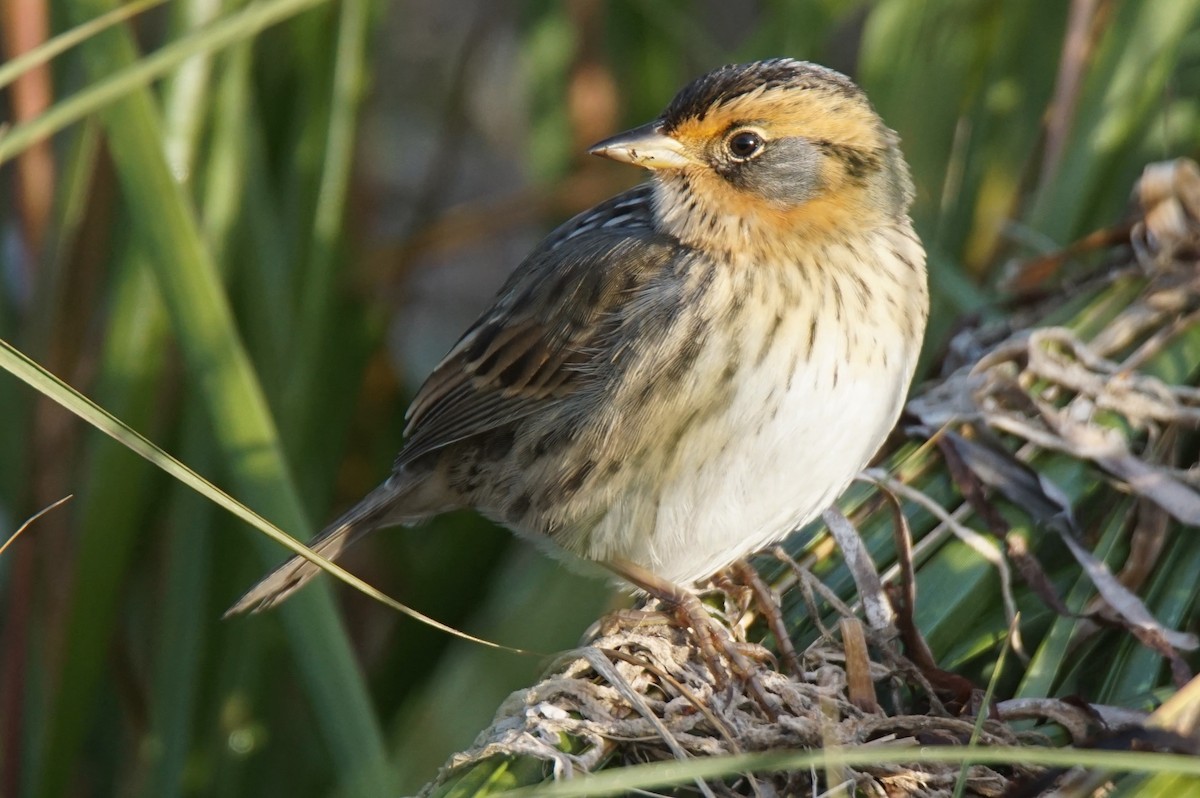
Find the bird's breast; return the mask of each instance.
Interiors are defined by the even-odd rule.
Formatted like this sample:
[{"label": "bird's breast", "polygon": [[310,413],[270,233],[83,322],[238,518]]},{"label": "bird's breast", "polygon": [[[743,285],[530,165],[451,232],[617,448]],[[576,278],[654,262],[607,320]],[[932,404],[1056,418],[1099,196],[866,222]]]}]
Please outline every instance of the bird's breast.
[{"label": "bird's breast", "polygon": [[827,507],[871,458],[895,423],[915,367],[926,310],[922,253],[909,236],[824,250],[824,262],[757,264],[758,272],[725,270],[714,277],[685,325],[691,346],[686,369],[676,370],[657,395],[632,412],[623,456],[638,464],[626,470],[624,483],[610,485],[603,512],[580,540],[593,560],[619,554],[683,585],[707,576],[736,559],[784,537]]}]

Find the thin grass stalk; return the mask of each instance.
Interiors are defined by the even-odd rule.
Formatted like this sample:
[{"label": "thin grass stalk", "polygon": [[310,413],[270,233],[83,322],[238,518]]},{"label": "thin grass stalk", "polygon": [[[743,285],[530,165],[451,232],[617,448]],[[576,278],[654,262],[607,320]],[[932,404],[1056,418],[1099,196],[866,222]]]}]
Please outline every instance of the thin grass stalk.
[{"label": "thin grass stalk", "polygon": [[254,56],[252,44],[246,41],[230,48],[220,64],[209,151],[202,183],[204,225],[216,261],[235,260],[237,272],[244,285],[241,295],[252,297],[252,307],[241,314],[246,331],[246,342],[269,398],[275,397],[276,407],[292,363],[285,355],[292,322],[291,286],[295,279],[288,260],[276,198],[269,192],[270,181],[265,168],[267,157],[252,71]]},{"label": "thin grass stalk", "polygon": [[44,114],[28,122],[13,127],[0,136],[0,165],[31,146],[161,78],[194,55],[220,49],[236,42],[253,37],[266,28],[288,19],[327,0],[262,0],[241,11],[227,16],[211,26],[167,45],[152,54],[126,62],[121,69],[106,73],[87,88],[56,104]]},{"label": "thin grass stalk", "polygon": [[[170,798],[183,795],[185,766],[194,746],[193,730],[200,690],[202,668],[208,665],[205,653],[215,654],[215,648],[208,644],[205,632],[211,625],[208,596],[216,514],[216,507],[185,487],[177,485],[172,490],[171,508],[166,523],[160,598],[157,605],[155,641],[149,691],[149,728],[140,749],[147,753],[140,794],[146,798]],[[184,410],[182,452],[197,468],[208,471],[217,459],[201,408],[195,404]]]},{"label": "thin grass stalk", "polygon": [[[46,704],[45,682],[33,676],[46,670],[37,658],[34,637],[26,634],[30,627],[30,610],[35,600],[36,546],[33,535],[18,549],[10,550],[10,557],[0,559],[0,582],[5,588],[3,635],[0,645],[4,660],[2,694],[5,703],[0,712],[0,770],[4,770],[0,793],[17,793],[16,785],[30,778],[35,747],[28,742],[39,739],[44,722],[42,711]],[[38,270],[39,277],[28,306],[22,308],[14,296],[0,301],[0,328],[5,336],[20,337],[24,345],[44,359],[52,350],[56,329],[62,336],[60,320],[67,257],[78,236],[98,150],[97,126],[88,124],[71,137],[62,154],[52,222]],[[15,510],[30,502],[33,447],[28,432],[34,425],[36,400],[14,382],[0,384],[0,407],[7,408],[0,425],[0,485],[1,503]],[[19,328],[2,323],[9,300],[22,319]],[[6,582],[6,568],[14,577]]]},{"label": "thin grass stalk", "polygon": [[[64,795],[72,773],[71,766],[94,717],[96,698],[113,631],[117,624],[117,607],[152,484],[152,468],[114,441],[93,439],[84,460],[85,488],[72,509],[78,529],[77,555],[60,670],[48,696],[43,734],[30,737],[30,759],[22,795],[49,798]],[[149,276],[142,254],[130,250],[118,259],[113,287],[111,319],[101,358],[96,395],[129,422],[145,430],[150,425],[162,370],[167,319]]]},{"label": "thin grass stalk", "polygon": [[[967,747],[892,747],[881,745],[834,751],[799,751],[746,754],[634,765],[621,771],[612,771],[513,792],[513,798],[579,798],[629,794],[630,790],[647,789],[686,784],[696,778],[710,779],[741,772],[766,772],[803,769],[822,765],[824,760],[832,760],[843,766],[884,762],[938,762],[959,763],[969,760],[978,764],[1023,761],[1032,764],[1067,767],[1075,765],[1130,771],[1145,771],[1184,775],[1195,779],[1200,772],[1200,760],[1186,755],[1174,754],[1033,748]],[[481,790],[446,794],[478,796],[496,794],[485,787]]]},{"label": "thin grass stalk", "polygon": [[0,65],[0,88],[6,87],[24,73],[50,61],[102,31],[165,2],[167,0],[132,0],[107,13],[81,23],[34,48]]},{"label": "thin grass stalk", "polygon": [[297,430],[308,430],[312,423],[305,417],[320,405],[312,400],[319,392],[327,354],[323,343],[328,341],[337,292],[338,254],[346,211],[346,203],[352,172],[357,119],[366,72],[366,42],[370,31],[369,0],[342,0],[339,11],[328,119],[310,245],[307,249],[299,297],[297,319],[293,326],[293,347],[309,356],[299,359],[288,381],[284,405],[288,420],[287,427]]}]

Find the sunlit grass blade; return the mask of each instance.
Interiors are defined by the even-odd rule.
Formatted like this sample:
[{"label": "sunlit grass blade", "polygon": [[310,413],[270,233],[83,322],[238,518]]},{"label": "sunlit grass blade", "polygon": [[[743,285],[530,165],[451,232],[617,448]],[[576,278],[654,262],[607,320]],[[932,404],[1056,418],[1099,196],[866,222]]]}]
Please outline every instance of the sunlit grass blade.
[{"label": "sunlit grass blade", "polygon": [[[1012,641],[1019,629],[1020,617],[1019,612],[1011,623],[1003,646],[1000,651],[979,708],[967,747],[976,747],[985,722],[990,714],[1000,677],[1003,672],[1005,660],[1010,650]],[[960,773],[953,792],[953,798],[961,798],[966,787],[968,770],[970,764],[970,760],[964,760],[960,768]]]},{"label": "sunlit grass blade", "polygon": [[462,633],[395,601],[331,561],[314,552],[257,513],[242,504],[118,419],[30,360],[4,340],[0,340],[0,367],[18,378],[193,490],[260,531],[276,542],[317,565],[338,579],[395,610],[442,631],[470,642],[519,654],[534,653],[506,647]]},{"label": "sunlit grass blade", "polygon": [[1079,749],[982,747],[913,747],[879,744],[835,751],[797,751],[712,757],[637,765],[536,787],[516,790],[509,793],[513,798],[577,798],[621,795],[635,789],[649,789],[687,783],[696,779],[712,779],[744,772],[762,772],[807,770],[830,761],[844,767],[889,763],[899,764],[919,762],[998,764],[1018,763],[1056,767],[1105,767],[1112,771],[1161,773],[1200,776],[1200,758],[1185,755]]},{"label": "sunlit grass blade", "polygon": [[328,0],[263,0],[227,16],[212,25],[169,44],[151,54],[135,60],[131,58],[124,67],[98,79],[88,88],[57,103],[43,114],[27,122],[12,127],[0,135],[0,164],[11,159],[32,144],[53,134],[160,78],[194,55],[215,50],[254,36],[265,28],[294,16]]},{"label": "sunlit grass blade", "polygon": [[60,54],[108,28],[163,3],[168,0],[133,0],[58,35],[38,46],[11,59],[0,65],[0,88],[7,86],[24,73],[51,60]]}]

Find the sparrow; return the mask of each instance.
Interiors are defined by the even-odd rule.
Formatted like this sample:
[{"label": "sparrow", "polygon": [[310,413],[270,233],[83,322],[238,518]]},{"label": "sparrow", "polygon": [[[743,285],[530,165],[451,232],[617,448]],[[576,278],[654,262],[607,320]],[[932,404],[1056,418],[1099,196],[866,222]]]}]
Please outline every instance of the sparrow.
[{"label": "sparrow", "polygon": [[[647,169],[651,180],[574,217],[551,233],[509,277],[492,304],[462,336],[420,388],[407,412],[406,440],[387,479],[311,541],[312,550],[333,560],[365,533],[381,527],[414,524],[440,513],[469,506],[583,570],[607,569],[655,595],[696,584],[750,553],[781,540],[827,508],[875,453],[897,420],[916,367],[929,310],[924,253],[908,214],[914,189],[897,139],[852,80],[826,67],[788,58],[722,66],[685,86],[656,120],[596,144],[590,153]],[[277,605],[320,572],[307,560],[295,556],[249,590],[229,612],[258,611]]]}]

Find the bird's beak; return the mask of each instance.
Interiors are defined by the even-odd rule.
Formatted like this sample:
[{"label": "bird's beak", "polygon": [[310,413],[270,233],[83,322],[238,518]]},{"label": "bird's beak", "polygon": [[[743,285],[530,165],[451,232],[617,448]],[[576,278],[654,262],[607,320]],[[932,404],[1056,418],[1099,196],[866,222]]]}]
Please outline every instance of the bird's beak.
[{"label": "bird's beak", "polygon": [[679,142],[661,132],[661,123],[656,121],[603,140],[590,148],[589,153],[617,161],[636,165],[651,169],[681,168],[693,163]]}]

